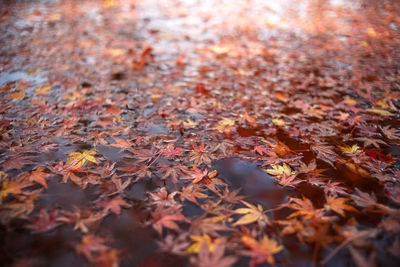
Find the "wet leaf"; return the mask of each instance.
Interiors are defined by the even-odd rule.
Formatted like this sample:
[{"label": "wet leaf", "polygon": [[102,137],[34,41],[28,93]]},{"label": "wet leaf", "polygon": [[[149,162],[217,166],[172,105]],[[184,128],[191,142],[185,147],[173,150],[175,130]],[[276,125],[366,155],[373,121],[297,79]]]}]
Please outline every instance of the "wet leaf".
[{"label": "wet leaf", "polygon": [[245,201],[240,201],[248,208],[240,208],[233,211],[237,214],[243,214],[243,216],[237,221],[233,224],[233,226],[250,224],[251,223],[257,222],[261,224],[261,225],[270,224],[270,222],[268,218],[265,214],[265,212],[260,204],[256,206],[253,205]]},{"label": "wet leaf", "polygon": [[267,169],[266,168],[266,172],[271,175],[278,176],[289,176],[293,173],[289,165],[285,164],[281,165],[271,164],[271,167],[273,168]]},{"label": "wet leaf", "polygon": [[118,196],[114,198],[107,198],[97,203],[96,206],[104,208],[105,213],[106,212],[111,211],[115,214],[118,215],[120,215],[121,211],[121,207],[129,208],[128,207],[132,206],[125,201],[124,201],[122,197]]},{"label": "wet leaf", "polygon": [[68,154],[70,157],[67,161],[67,163],[76,162],[74,165],[74,169],[78,169],[82,167],[86,161],[91,161],[89,162],[97,163],[97,161],[95,157],[92,155],[94,155],[98,152],[94,151],[86,151],[82,153],[78,152],[75,152]]},{"label": "wet leaf", "polygon": [[278,242],[264,235],[262,239],[259,241],[248,236],[243,236],[241,240],[250,250],[251,261],[254,264],[259,264],[264,262],[268,262],[270,264],[274,264],[275,260],[273,256],[283,250],[282,246],[278,245]]},{"label": "wet leaf", "polygon": [[346,198],[334,197],[336,196],[329,195],[326,200],[327,202],[324,207],[324,209],[328,210],[332,210],[344,217],[345,215],[344,211],[346,210],[349,211],[358,211],[353,207],[348,205],[345,203],[351,199]]},{"label": "wet leaf", "polygon": [[339,146],[340,149],[345,153],[351,155],[357,155],[361,153],[362,152],[358,146],[356,145],[352,145],[354,146],[349,147],[351,146]]},{"label": "wet leaf", "polygon": [[76,247],[76,251],[79,253],[83,254],[87,259],[92,260],[93,260],[93,254],[96,253],[103,253],[109,249],[110,248],[104,244],[108,241],[106,239],[99,237],[96,236],[92,234],[88,234],[84,236],[83,236],[81,240],[81,243]]},{"label": "wet leaf", "polygon": [[58,210],[54,210],[50,212],[45,211],[47,210],[41,209],[38,216],[32,217],[30,219],[30,223],[26,227],[36,232],[45,232],[50,230],[60,225]]}]

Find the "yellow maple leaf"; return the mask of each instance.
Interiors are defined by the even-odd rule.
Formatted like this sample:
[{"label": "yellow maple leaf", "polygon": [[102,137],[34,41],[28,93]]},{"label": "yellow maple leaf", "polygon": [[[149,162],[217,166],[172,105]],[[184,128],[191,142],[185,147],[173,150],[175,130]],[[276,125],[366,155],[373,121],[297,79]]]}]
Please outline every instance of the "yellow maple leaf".
[{"label": "yellow maple leaf", "polygon": [[217,223],[223,221],[228,217],[226,216],[213,216],[215,217],[211,217],[211,222],[213,223]]},{"label": "yellow maple leaf", "polygon": [[306,113],[308,115],[318,117],[326,115],[326,113],[322,110],[318,108],[309,108],[305,110],[304,109],[304,113]]},{"label": "yellow maple leaf", "polygon": [[368,108],[370,109],[366,109],[366,111],[382,116],[391,116],[394,115],[390,112],[382,109],[376,108]]},{"label": "yellow maple leaf", "polygon": [[188,120],[183,122],[183,126],[186,128],[195,128],[195,125],[196,127],[198,123],[194,121],[193,121],[189,118]]},{"label": "yellow maple leaf", "polygon": [[239,208],[234,211],[237,214],[245,214],[240,219],[233,224],[234,225],[232,226],[249,224],[254,222],[258,222],[262,224],[268,224],[270,223],[268,218],[265,214],[265,212],[260,204],[256,206],[249,203],[245,201],[241,201],[242,203],[248,207],[249,208]]},{"label": "yellow maple leaf", "polygon": [[49,93],[49,91],[51,88],[51,86],[47,86],[43,87],[40,87],[35,89],[35,93],[39,95],[43,95]]},{"label": "yellow maple leaf", "polygon": [[26,94],[27,93],[20,91],[22,92],[18,92],[10,94],[8,98],[10,99],[17,100],[23,100]]},{"label": "yellow maple leaf", "polygon": [[384,109],[391,109],[391,106],[384,100],[380,100],[376,102],[375,101],[375,106],[377,106]]},{"label": "yellow maple leaf", "polygon": [[222,133],[223,132],[230,132],[234,129],[235,121],[225,117],[212,129],[214,129]]},{"label": "yellow maple leaf", "polygon": [[228,53],[230,50],[231,49],[227,46],[219,45],[214,45],[210,47],[210,50],[217,54],[219,54],[219,55]]},{"label": "yellow maple leaf", "polygon": [[14,180],[11,180],[11,179],[7,177],[2,183],[2,185],[0,191],[0,201],[4,199],[10,194],[20,194],[22,193],[22,189],[27,186],[25,183]]},{"label": "yellow maple leaf", "polygon": [[351,105],[354,106],[359,104],[359,102],[355,99],[348,96],[346,96],[344,100],[344,101],[347,105]]},{"label": "yellow maple leaf", "polygon": [[61,14],[50,14],[52,15],[48,16],[48,20],[53,21],[57,21],[61,19]]},{"label": "yellow maple leaf", "polygon": [[286,121],[278,118],[274,118],[273,120],[272,118],[272,122],[277,126],[284,126],[286,123]]},{"label": "yellow maple leaf", "polygon": [[351,146],[344,145],[346,146],[339,146],[339,147],[344,153],[349,154],[357,155],[361,153],[363,151],[356,145],[354,145],[350,147]]},{"label": "yellow maple leaf", "polygon": [[204,235],[191,235],[190,237],[194,242],[186,251],[189,253],[198,253],[203,242],[205,242],[207,245],[209,251],[211,252],[224,240],[221,238],[217,238],[214,240],[212,240],[210,236],[206,234],[202,234]]},{"label": "yellow maple leaf", "polygon": [[281,165],[271,164],[272,169],[267,169],[265,170],[268,174],[276,176],[289,176],[293,174],[294,173],[291,169],[290,166],[284,163],[285,164]]},{"label": "yellow maple leaf", "polygon": [[95,157],[92,156],[98,152],[94,151],[86,151],[82,153],[78,152],[69,153],[70,158],[67,161],[67,163],[76,162],[76,164],[74,164],[74,169],[78,169],[83,166],[83,164],[87,161],[94,162],[92,163],[97,163],[97,161]]}]

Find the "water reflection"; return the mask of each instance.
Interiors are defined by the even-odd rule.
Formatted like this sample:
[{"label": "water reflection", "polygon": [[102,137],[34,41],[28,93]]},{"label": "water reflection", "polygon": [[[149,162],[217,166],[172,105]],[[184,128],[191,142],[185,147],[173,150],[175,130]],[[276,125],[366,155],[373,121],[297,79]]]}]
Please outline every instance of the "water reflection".
[{"label": "water reflection", "polygon": [[295,191],[278,185],[273,177],[269,176],[265,171],[257,166],[257,163],[246,161],[235,158],[228,158],[230,159],[220,160],[215,163],[215,169],[219,172],[219,176],[228,182],[233,190],[241,189],[240,193],[245,196],[249,200],[261,203],[268,208],[274,208],[282,203],[287,202],[287,197],[298,195]]}]

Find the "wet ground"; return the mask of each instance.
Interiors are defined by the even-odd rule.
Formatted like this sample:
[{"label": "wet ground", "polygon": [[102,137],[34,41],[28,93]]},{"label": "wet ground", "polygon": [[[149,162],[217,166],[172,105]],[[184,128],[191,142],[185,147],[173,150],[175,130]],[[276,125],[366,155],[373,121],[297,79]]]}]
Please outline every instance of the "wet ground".
[{"label": "wet ground", "polygon": [[400,256],[400,111],[400,4],[395,1],[289,1],[233,0],[175,1],[171,0],[45,1],[10,1],[0,3],[0,128],[1,134],[0,145],[0,261],[6,266],[265,266],[396,266]]}]

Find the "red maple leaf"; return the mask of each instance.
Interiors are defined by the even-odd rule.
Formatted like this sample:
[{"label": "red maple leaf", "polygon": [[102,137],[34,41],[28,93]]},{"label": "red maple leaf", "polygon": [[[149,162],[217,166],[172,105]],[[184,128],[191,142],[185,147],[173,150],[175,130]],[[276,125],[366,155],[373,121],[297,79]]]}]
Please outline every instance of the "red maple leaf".
[{"label": "red maple leaf", "polygon": [[163,227],[178,231],[180,231],[180,229],[178,225],[177,226],[177,222],[182,221],[189,223],[191,221],[183,215],[181,214],[180,207],[174,207],[166,208],[163,206],[159,206],[156,210],[151,213],[152,220],[150,223],[157,232],[158,232],[161,236]]},{"label": "red maple leaf", "polygon": [[170,144],[161,152],[161,156],[162,155],[166,157],[169,157],[183,154],[185,152],[179,147],[174,147],[174,145]]},{"label": "red maple leaf", "polygon": [[190,178],[193,179],[192,183],[197,183],[203,179],[203,178],[207,176],[208,172],[207,170],[198,169],[197,167],[194,167],[192,172],[189,175]]},{"label": "red maple leaf", "polygon": [[45,209],[42,208],[39,213],[39,215],[34,217],[30,218],[30,224],[26,227],[36,232],[45,232],[50,230],[56,227],[61,224],[60,223],[58,214],[58,210],[56,209],[48,213]]},{"label": "red maple leaf", "polygon": [[105,212],[112,211],[114,214],[119,215],[120,215],[121,211],[121,207],[131,207],[131,205],[125,201],[123,199],[121,196],[118,196],[114,198],[109,198],[107,197],[101,201],[96,204],[97,207],[103,207]]}]

